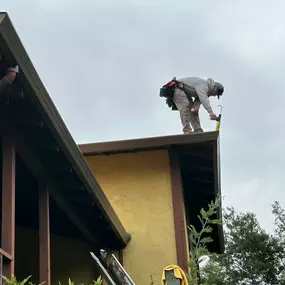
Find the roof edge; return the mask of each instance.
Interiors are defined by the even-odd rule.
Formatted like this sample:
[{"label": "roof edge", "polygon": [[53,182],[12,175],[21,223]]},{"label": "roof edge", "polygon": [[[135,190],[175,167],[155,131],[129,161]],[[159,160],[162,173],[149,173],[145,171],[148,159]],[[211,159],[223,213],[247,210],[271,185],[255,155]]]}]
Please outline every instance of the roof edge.
[{"label": "roof edge", "polygon": [[0,10],[0,25],[1,23],[5,18],[6,17],[10,18],[9,17],[9,16],[7,12],[1,12]]},{"label": "roof edge", "polygon": [[126,246],[130,240],[130,234],[127,232],[118,216],[101,188],[74,140],[66,126],[57,109],[49,95],[36,70],[25,48],[24,47],[8,14],[4,12],[0,13],[5,15],[0,23],[0,34],[8,48],[11,55],[19,65],[21,71],[21,75],[30,86],[33,91],[33,96],[30,96],[32,102],[41,115],[45,123],[55,137],[56,140],[62,151],[71,163],[78,176],[84,183],[87,189],[91,194],[95,202],[101,210],[106,219],[111,225],[112,230],[114,234],[123,246]]},{"label": "roof edge", "polygon": [[168,147],[172,145],[184,145],[201,143],[210,142],[216,142],[219,136],[219,131],[210,131],[212,132],[196,133],[185,135],[186,134],[163,136],[151,137],[135,139],[121,140],[117,140],[104,142],[92,143],[79,144],[78,146],[82,153],[86,156],[98,155],[108,153],[112,153],[114,154],[133,151],[151,150],[158,149],[163,149]]}]

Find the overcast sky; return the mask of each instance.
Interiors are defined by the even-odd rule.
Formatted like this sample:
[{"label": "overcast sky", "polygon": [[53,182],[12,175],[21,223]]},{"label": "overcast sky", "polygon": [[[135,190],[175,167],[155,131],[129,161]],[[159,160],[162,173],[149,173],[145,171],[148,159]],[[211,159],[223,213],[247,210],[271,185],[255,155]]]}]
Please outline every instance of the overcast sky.
[{"label": "overcast sky", "polygon": [[[221,136],[222,191],[225,197],[224,205],[232,205],[241,211],[252,211],[256,213],[262,225],[268,229],[272,229],[271,203],[278,199],[285,208],[284,174],[285,166],[285,134],[284,130],[285,82],[284,78],[285,60],[285,20],[284,16],[285,4],[283,0],[268,1],[256,0],[223,1],[193,0],[182,1],[150,0],[123,1],[115,0],[93,1],[55,0],[13,0],[1,3],[1,10],[8,12],[23,43],[48,91],[77,143],[82,143],[177,134],[182,132],[179,114],[168,109],[164,100],[158,96],[160,86],[173,77],[199,76],[204,78],[211,77],[225,85],[225,96],[219,102],[215,99],[211,100],[214,111],[220,103],[224,106]],[[202,126],[206,132],[214,130],[215,125],[202,108],[201,115]]]}]

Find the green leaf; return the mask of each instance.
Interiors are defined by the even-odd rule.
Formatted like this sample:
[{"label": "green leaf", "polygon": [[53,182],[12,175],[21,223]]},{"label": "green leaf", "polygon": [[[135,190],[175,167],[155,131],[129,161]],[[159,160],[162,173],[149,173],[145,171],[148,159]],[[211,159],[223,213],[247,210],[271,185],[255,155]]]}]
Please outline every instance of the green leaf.
[{"label": "green leaf", "polygon": [[205,223],[204,220],[199,216],[201,215],[199,215],[197,216],[202,226],[206,224]]},{"label": "green leaf", "polygon": [[101,285],[103,281],[101,277],[102,276],[99,276],[96,281],[94,281],[93,285]]},{"label": "green leaf", "polygon": [[31,277],[31,275],[29,276],[19,283],[21,285],[25,285]]},{"label": "green leaf", "polygon": [[201,214],[204,219],[208,217],[206,216],[208,216],[206,211],[202,208],[200,211]]},{"label": "green leaf", "polygon": [[203,231],[203,233],[212,233],[213,229],[212,227],[208,226],[206,226]]},{"label": "green leaf", "polygon": [[213,242],[213,239],[209,237],[206,237],[202,239],[201,238],[200,243],[208,243]]},{"label": "green leaf", "polygon": [[199,235],[199,234],[196,230],[194,226],[190,225],[191,226],[188,226],[191,236],[192,234],[196,239]]},{"label": "green leaf", "polygon": [[211,219],[209,222],[209,223],[214,224],[222,224],[222,219]]}]

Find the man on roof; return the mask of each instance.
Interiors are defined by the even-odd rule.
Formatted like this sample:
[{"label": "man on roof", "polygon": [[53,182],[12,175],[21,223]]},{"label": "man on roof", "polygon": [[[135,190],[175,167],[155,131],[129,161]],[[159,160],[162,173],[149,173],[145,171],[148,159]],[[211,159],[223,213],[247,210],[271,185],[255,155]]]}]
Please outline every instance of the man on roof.
[{"label": "man on roof", "polygon": [[[171,99],[172,103],[172,107],[180,112],[180,116],[184,134],[188,134],[194,132],[204,132],[200,124],[199,111],[201,104],[209,114],[211,120],[215,120],[218,118],[213,111],[210,102],[209,97],[216,97],[220,98],[224,91],[224,87],[220,82],[215,82],[212,78],[204,79],[196,77],[187,77],[178,79],[174,78],[172,81],[176,81],[174,89],[173,96]],[[169,97],[166,102],[169,106]]]}]

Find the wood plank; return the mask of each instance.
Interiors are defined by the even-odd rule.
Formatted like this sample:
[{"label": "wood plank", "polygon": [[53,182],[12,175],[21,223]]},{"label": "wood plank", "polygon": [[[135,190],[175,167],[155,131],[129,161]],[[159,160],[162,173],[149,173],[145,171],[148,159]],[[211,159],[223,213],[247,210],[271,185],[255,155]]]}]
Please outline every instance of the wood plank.
[{"label": "wood plank", "polygon": [[186,223],[184,215],[185,208],[183,191],[183,187],[180,168],[179,158],[177,149],[173,147],[169,150],[170,172],[171,178],[172,198],[173,208],[174,222],[175,232],[176,246],[177,260],[178,266],[182,268],[186,272],[188,272],[188,263],[186,235]]},{"label": "wood plank", "polygon": [[3,265],[3,274],[8,277],[11,277],[14,273],[14,266],[15,244],[15,147],[10,137],[3,136],[2,143],[3,160],[2,183],[2,249],[10,255],[12,260],[9,262]]},{"label": "wood plank", "polygon": [[11,262],[12,258],[12,255],[9,254],[2,249],[0,247],[0,253],[3,257],[4,261],[6,258],[6,260],[10,260]]},{"label": "wood plank", "polygon": [[0,285],[4,284],[3,283],[3,277],[2,279],[3,273],[3,256],[0,252]]},{"label": "wood plank", "polygon": [[50,262],[50,226],[49,203],[49,193],[47,185],[44,183],[39,183],[39,237],[40,241],[39,256],[40,264],[39,262],[40,274],[40,283],[45,282],[46,285],[51,285]]}]

